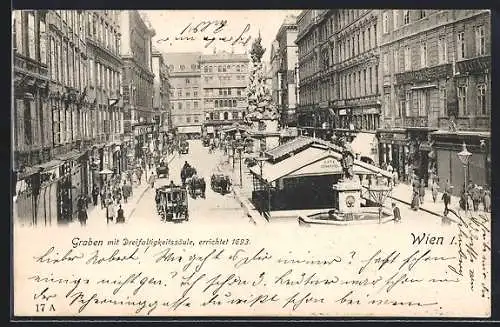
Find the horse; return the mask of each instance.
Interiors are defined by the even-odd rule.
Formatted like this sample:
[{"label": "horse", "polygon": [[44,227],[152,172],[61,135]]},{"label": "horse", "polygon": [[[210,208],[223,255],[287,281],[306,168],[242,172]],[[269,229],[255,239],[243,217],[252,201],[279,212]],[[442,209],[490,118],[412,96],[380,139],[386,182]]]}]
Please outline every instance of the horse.
[{"label": "horse", "polygon": [[203,177],[199,177],[194,175],[190,178],[189,183],[189,187],[192,198],[196,198],[197,194],[198,189],[199,190],[201,194],[199,195],[203,198],[205,198],[206,185],[205,181]]},{"label": "horse", "polygon": [[184,166],[181,171],[181,179],[183,187],[185,184],[186,186],[186,180],[190,178],[194,175],[196,175],[196,169],[190,166]]}]

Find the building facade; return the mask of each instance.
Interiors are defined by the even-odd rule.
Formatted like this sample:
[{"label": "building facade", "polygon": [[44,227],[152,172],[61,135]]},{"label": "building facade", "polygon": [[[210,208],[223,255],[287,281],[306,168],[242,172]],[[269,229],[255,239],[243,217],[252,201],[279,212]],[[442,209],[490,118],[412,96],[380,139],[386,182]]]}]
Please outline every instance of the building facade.
[{"label": "building facade", "polygon": [[378,10],[340,9],[338,10],[304,10],[297,19],[298,33],[297,37],[300,84],[299,89],[300,99],[297,111],[298,126],[301,133],[329,139],[334,135],[344,137],[355,144],[370,144],[356,151],[373,162],[376,150],[375,132],[379,125],[380,117],[379,42]]},{"label": "building facade", "polygon": [[296,126],[296,120],[295,111],[298,101],[297,77],[298,71],[298,49],[295,43],[297,36],[297,17],[293,16],[287,16],[280,27],[276,36],[276,41],[271,50],[271,66],[273,82],[273,98],[278,107],[281,114],[280,126]]},{"label": "building facade", "polygon": [[152,60],[152,69],[155,76],[154,79],[154,94],[153,107],[155,111],[155,116],[154,120],[159,123],[161,130],[165,132],[169,130],[170,92],[171,92],[170,88],[168,67],[162,53],[153,47]]},{"label": "building facade", "polygon": [[86,90],[86,98],[90,105],[90,114],[84,124],[90,134],[92,149],[90,154],[91,184],[100,185],[105,177],[99,172],[106,170],[119,173],[126,169],[127,161],[126,156],[131,143],[123,138],[124,126],[124,108],[121,93],[121,74],[123,65],[120,55],[121,30],[120,25],[120,12],[111,10],[99,11],[85,11],[87,21],[85,35],[88,58],[88,86]]},{"label": "building facade", "polygon": [[237,54],[226,52],[222,52],[209,55],[202,55],[200,61],[204,124],[208,134],[214,134],[224,126],[242,122],[248,105],[246,89],[248,83],[249,63],[249,57],[245,54]]},{"label": "building facade", "polygon": [[201,84],[201,73],[199,64],[201,53],[197,52],[191,53],[166,53],[165,56],[168,66],[171,89],[171,119],[173,128],[179,133],[188,135],[190,138],[200,134],[203,118]]},{"label": "building facade", "polygon": [[427,182],[431,172],[438,174],[442,187],[448,179],[454,187],[456,194],[464,187],[464,169],[457,156],[465,142],[469,151],[473,153],[467,174],[474,183],[485,185],[489,179],[489,165],[491,97],[491,67],[490,12],[486,10],[384,10],[379,14],[382,24],[381,53],[383,128],[379,130],[380,163],[389,163],[402,174],[409,169],[414,171]]},{"label": "building facade", "polygon": [[152,139],[154,134],[158,129],[158,125],[154,123],[154,118],[155,114],[153,106],[154,95],[154,75],[152,71],[152,38],[155,34],[154,30],[148,22],[146,17],[142,15],[136,10],[130,11],[121,11],[121,33],[120,52],[123,63],[122,78],[122,89],[125,112],[124,123],[124,132],[133,135],[134,139],[136,156],[140,156],[143,146],[146,146]]}]

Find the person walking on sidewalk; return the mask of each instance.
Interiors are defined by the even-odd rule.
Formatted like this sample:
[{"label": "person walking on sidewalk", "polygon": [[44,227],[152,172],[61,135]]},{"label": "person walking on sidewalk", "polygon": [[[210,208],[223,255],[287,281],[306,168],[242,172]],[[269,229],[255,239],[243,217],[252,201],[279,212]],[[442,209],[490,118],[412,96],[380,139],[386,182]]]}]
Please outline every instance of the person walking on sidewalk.
[{"label": "person walking on sidewalk", "polygon": [[93,205],[97,207],[98,201],[99,190],[96,184],[94,184],[93,187],[92,191],[92,195]]},{"label": "person walking on sidewalk", "polygon": [[438,193],[438,191],[439,187],[436,181],[434,181],[436,180],[432,181],[431,189],[433,201],[435,204],[437,199]]},{"label": "person walking on sidewalk", "polygon": [[104,209],[106,206],[106,198],[107,192],[106,185],[104,185],[100,191],[101,208],[102,209]]},{"label": "person walking on sidewalk", "polygon": [[425,186],[424,179],[422,179],[420,180],[419,189],[419,193],[420,203],[422,203],[423,205],[425,194]]},{"label": "person walking on sidewalk", "polygon": [[491,210],[491,199],[490,190],[485,185],[485,191],[483,197],[483,201],[484,211],[489,213]]},{"label": "person walking on sidewalk", "polygon": [[401,216],[399,207],[397,207],[395,202],[392,203],[393,212],[394,222],[396,223],[400,223],[401,221]]},{"label": "person walking on sidewalk", "polygon": [[479,204],[481,201],[481,190],[479,186],[478,185],[474,185],[476,186],[472,189],[472,194],[473,208],[474,212],[477,212],[479,209]]},{"label": "person walking on sidewalk", "polygon": [[149,178],[148,182],[151,186],[152,189],[154,189],[154,186],[156,178],[154,172],[152,172]]},{"label": "person walking on sidewalk", "polygon": [[86,222],[88,218],[87,214],[87,210],[86,212],[88,205],[86,199],[86,198],[82,193],[77,200],[78,220],[82,226],[86,225]]},{"label": "person walking on sidewalk", "polygon": [[442,199],[444,203],[445,208],[444,211],[447,212],[448,212],[449,208],[448,208],[451,201],[451,197],[449,193],[445,191],[443,194]]},{"label": "person walking on sidewalk", "polygon": [[413,185],[412,196],[411,209],[415,210],[413,211],[418,211],[419,207],[419,185],[418,181],[414,181]]},{"label": "person walking on sidewalk", "polygon": [[114,204],[111,198],[110,197],[107,201],[106,212],[107,223],[113,222],[113,221],[115,217],[115,209]]},{"label": "person walking on sidewalk", "polygon": [[124,210],[123,211],[122,207],[120,203],[117,213],[116,223],[125,223]]}]

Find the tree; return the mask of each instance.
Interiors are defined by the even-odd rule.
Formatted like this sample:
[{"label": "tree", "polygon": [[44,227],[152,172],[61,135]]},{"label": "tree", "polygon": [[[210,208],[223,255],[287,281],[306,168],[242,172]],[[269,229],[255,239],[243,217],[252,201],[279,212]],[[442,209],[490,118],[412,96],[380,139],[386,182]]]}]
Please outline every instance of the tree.
[{"label": "tree", "polygon": [[250,69],[249,82],[247,87],[248,105],[247,113],[245,117],[246,124],[251,124],[252,121],[266,119],[279,119],[279,114],[277,109],[272,100],[271,90],[267,87],[266,82],[265,74],[263,70],[262,57],[266,49],[262,48],[260,31],[258,38],[254,40],[251,50],[251,54],[252,64]]}]

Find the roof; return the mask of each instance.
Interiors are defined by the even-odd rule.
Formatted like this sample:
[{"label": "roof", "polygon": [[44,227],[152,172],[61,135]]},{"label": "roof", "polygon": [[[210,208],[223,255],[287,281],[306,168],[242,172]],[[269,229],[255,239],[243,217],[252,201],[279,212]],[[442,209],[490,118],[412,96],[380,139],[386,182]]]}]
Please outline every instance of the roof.
[{"label": "roof", "polygon": [[285,156],[289,155],[291,153],[298,151],[307,147],[314,144],[319,145],[324,148],[330,148],[339,152],[343,151],[341,148],[329,142],[314,138],[304,136],[300,136],[277,147],[270,150],[266,151],[266,155],[267,155],[274,161],[278,160]]},{"label": "roof", "polygon": [[223,51],[225,52],[220,52],[215,54],[207,55],[202,55],[200,59],[201,62],[218,62],[237,61],[246,61],[244,62],[250,61],[248,54],[240,53],[233,53],[227,52]]},{"label": "roof", "polygon": [[[268,182],[273,182],[281,178],[286,177],[310,176],[317,175],[342,174],[343,170],[340,161],[342,158],[342,154],[331,149],[327,150],[314,147],[309,148],[281,161],[274,163],[267,161],[263,162],[262,167],[262,178]],[[355,174],[376,174],[381,170],[376,167],[355,159],[353,170]],[[255,165],[249,169],[255,175],[260,176],[261,169],[260,165]],[[386,177],[392,177],[390,173],[386,171],[380,172]]]},{"label": "roof", "polygon": [[163,55],[166,60],[166,65],[174,65],[174,69],[173,71],[177,72],[180,65],[186,65],[186,72],[191,70],[191,64],[198,64],[201,54],[201,52],[169,52],[167,53],[163,53]]}]

